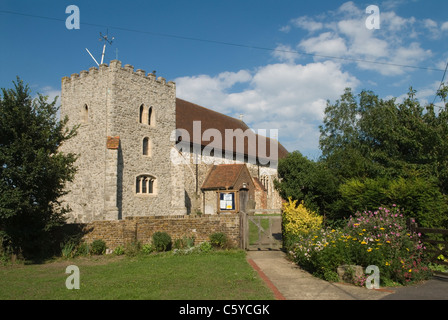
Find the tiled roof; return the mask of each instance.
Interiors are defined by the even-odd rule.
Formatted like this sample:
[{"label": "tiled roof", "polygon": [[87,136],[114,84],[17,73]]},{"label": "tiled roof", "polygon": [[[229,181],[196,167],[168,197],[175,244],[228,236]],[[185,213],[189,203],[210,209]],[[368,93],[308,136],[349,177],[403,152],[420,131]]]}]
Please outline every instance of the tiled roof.
[{"label": "tiled roof", "polygon": [[[177,129],[185,129],[189,134],[191,143],[193,139],[193,121],[201,121],[201,146],[220,147],[225,148],[225,130],[228,129],[234,130],[241,129],[243,134],[247,134],[256,142],[256,154],[261,158],[263,154],[260,155],[260,150],[258,144],[259,140],[257,135],[242,121],[225,115],[184,100],[177,98],[176,101],[176,125]],[[222,141],[216,141],[202,140],[203,134],[208,129],[217,129],[221,134]],[[280,144],[274,140],[274,145],[278,145],[278,159],[285,158],[289,152]],[[270,138],[266,138],[266,152],[265,152],[269,159],[270,153]],[[244,154],[248,155],[250,150],[247,142],[244,146]],[[237,152],[236,139],[234,137],[233,146],[233,151]],[[251,144],[250,148],[255,148]]]},{"label": "tiled roof", "polygon": [[211,168],[209,173],[207,177],[202,186],[202,189],[226,189],[234,187],[235,184],[238,178],[245,166],[244,164],[224,164],[222,165],[215,165]]}]

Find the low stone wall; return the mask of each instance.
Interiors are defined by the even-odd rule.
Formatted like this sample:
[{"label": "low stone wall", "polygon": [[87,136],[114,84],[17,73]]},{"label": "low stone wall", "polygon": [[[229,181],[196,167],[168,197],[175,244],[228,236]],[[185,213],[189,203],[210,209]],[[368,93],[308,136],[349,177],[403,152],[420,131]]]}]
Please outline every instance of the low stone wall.
[{"label": "low stone wall", "polygon": [[168,233],[171,237],[173,241],[185,237],[195,237],[195,243],[200,243],[204,241],[208,241],[210,235],[216,232],[222,232],[226,234],[228,238],[234,246],[238,246],[240,242],[240,219],[239,214],[227,215],[206,215],[198,216],[194,215],[176,216],[158,216],[136,217],[128,217],[123,220],[107,221],[96,221],[81,225],[84,234],[83,238],[88,244],[98,239],[104,240],[108,248],[112,250],[119,246],[123,246],[134,241],[138,241],[144,244],[151,243],[153,234],[158,231]]}]

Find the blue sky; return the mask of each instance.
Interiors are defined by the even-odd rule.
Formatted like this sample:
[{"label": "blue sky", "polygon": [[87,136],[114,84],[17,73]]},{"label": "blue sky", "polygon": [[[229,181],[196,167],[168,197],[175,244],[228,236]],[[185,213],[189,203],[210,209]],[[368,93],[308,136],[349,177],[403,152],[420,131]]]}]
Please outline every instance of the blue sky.
[{"label": "blue sky", "polygon": [[[52,96],[60,95],[60,79],[96,65],[84,48],[88,48],[99,62],[103,43],[98,40],[100,31],[115,37],[112,45],[107,47],[105,63],[116,58],[146,72],[157,71],[157,75],[176,82],[179,97],[237,118],[242,114],[246,123],[254,129],[277,129],[280,142],[290,151],[298,150],[314,160],[319,156],[318,139],[327,99],[333,102],[340,97],[346,87],[351,87],[357,93],[364,89],[371,90],[383,98],[392,97],[402,98],[411,86],[418,91],[418,97],[423,103],[432,102],[443,75],[448,59],[448,1],[431,0],[343,1],[242,0],[138,1],[43,1],[1,0],[0,5],[0,87],[11,87],[14,79],[19,75],[34,91]],[[65,12],[68,5],[77,5],[80,11],[80,30],[68,30],[64,21],[70,16]],[[370,17],[365,8],[373,4],[379,7],[380,29],[366,29],[365,21]]]}]

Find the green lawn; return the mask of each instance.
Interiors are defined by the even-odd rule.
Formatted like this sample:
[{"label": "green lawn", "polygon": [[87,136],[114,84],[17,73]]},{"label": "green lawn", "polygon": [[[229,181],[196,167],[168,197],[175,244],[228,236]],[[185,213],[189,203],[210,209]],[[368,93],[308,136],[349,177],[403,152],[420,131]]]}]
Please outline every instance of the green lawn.
[{"label": "green lawn", "polygon": [[[98,299],[107,299],[184,300],[227,300],[231,299],[240,300],[267,300],[274,299],[274,295],[247,262],[245,252],[238,250],[216,251],[204,254],[176,255],[169,253],[153,255],[142,255],[132,258],[124,256],[113,256],[86,257],[67,260],[59,260],[43,264],[25,265],[0,266],[0,300],[23,299],[38,299],[49,300],[62,299],[66,300],[75,299],[89,300]],[[65,272],[67,265],[75,265],[79,267],[80,273],[80,289],[66,289],[65,282],[68,276]]]}]

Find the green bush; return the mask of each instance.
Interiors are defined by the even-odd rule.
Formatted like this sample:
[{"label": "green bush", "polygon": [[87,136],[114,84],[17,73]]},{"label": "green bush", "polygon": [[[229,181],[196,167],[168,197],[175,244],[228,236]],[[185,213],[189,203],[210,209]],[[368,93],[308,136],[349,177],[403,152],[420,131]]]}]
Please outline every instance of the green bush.
[{"label": "green bush", "polygon": [[141,243],[137,241],[134,241],[127,243],[124,250],[125,255],[132,257],[137,255],[140,253],[141,249]]},{"label": "green bush", "polygon": [[404,209],[405,216],[415,218],[420,226],[430,228],[444,228],[448,222],[447,214],[448,208],[447,201],[447,197],[442,194],[435,182],[430,179],[420,177],[415,174],[405,178],[401,177],[391,180],[386,178],[368,179],[350,179],[340,186],[341,200],[347,212],[355,212],[359,210],[373,210],[381,206],[391,206],[394,204]]},{"label": "green bush", "polygon": [[65,259],[72,258],[76,255],[76,243],[73,242],[73,241],[69,241],[64,244],[61,244],[61,251],[62,257],[67,258]]},{"label": "green bush", "polygon": [[80,245],[76,248],[76,252],[75,255],[78,256],[87,256],[90,252],[90,247],[88,243],[83,242],[79,244]]},{"label": "green bush", "polygon": [[122,247],[124,246],[120,246],[116,247],[113,251],[113,253],[116,255],[123,255],[125,252],[124,248]]},{"label": "green bush", "polygon": [[218,232],[211,234],[209,238],[210,239],[210,243],[213,247],[218,248],[223,248],[227,245],[228,241],[226,234],[221,232]]},{"label": "green bush", "polygon": [[168,251],[171,250],[172,242],[172,240],[170,236],[165,232],[155,232],[152,237],[152,243],[156,251],[160,252],[164,251]]},{"label": "green bush", "polygon": [[193,237],[186,237],[186,236],[180,239],[176,239],[174,242],[174,246],[173,244],[174,249],[181,249],[190,248],[194,246],[195,238]]},{"label": "green bush", "polygon": [[213,248],[210,242],[204,241],[206,242],[202,242],[199,246],[201,252],[206,253],[210,252]]},{"label": "green bush", "polygon": [[406,230],[406,220],[396,207],[391,210],[381,207],[378,211],[357,213],[350,218],[346,227],[339,229],[325,229],[302,236],[291,250],[290,253],[298,264],[315,275],[329,281],[333,281],[338,266],[345,264],[350,265],[359,265],[365,268],[370,265],[376,265],[380,270],[382,286],[396,283],[404,285],[427,279],[431,275],[425,257],[425,248],[418,234],[412,234]]},{"label": "green bush", "polygon": [[144,244],[142,247],[142,252],[146,254],[149,254],[153,252],[154,251],[154,247],[150,244]]},{"label": "green bush", "polygon": [[106,249],[106,245],[104,241],[99,239],[100,240],[94,240],[91,245],[90,248],[90,253],[94,255],[101,255],[105,253]]}]

